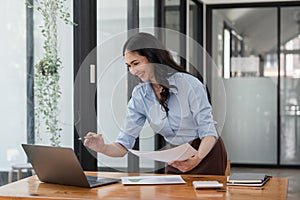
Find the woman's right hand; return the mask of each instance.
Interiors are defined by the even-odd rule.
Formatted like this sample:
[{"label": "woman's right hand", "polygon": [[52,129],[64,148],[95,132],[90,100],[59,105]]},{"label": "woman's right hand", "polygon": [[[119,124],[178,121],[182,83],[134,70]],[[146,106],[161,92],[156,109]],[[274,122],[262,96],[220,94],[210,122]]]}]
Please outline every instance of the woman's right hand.
[{"label": "woman's right hand", "polygon": [[93,132],[88,132],[86,135],[88,138],[84,140],[84,146],[85,146],[97,152],[102,153],[104,150],[105,145],[104,140],[101,134],[97,134]]}]

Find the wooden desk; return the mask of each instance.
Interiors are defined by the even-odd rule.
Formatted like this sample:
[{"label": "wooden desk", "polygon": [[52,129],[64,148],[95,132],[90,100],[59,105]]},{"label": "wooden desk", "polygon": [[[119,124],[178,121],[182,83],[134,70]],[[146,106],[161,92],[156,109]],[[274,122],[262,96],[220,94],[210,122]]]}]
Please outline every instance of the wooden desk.
[{"label": "wooden desk", "polygon": [[[77,187],[49,184],[40,182],[36,176],[32,176],[0,187],[0,199],[8,200],[9,199],[60,199],[130,199],[157,199],[161,200],[168,199],[225,199],[238,200],[249,199],[253,200],[262,199],[267,200],[286,199],[287,195],[288,178],[272,178],[261,188],[246,188],[234,186],[225,186],[220,190],[194,190],[192,186],[192,180],[217,180],[224,183],[226,179],[225,176],[212,176],[190,175],[184,175],[183,177],[187,182],[187,184],[179,185],[155,185],[133,186],[123,186],[122,183],[118,183],[90,189]],[[94,175],[119,178],[123,176],[130,176],[126,173],[88,172],[86,173],[90,175]],[[131,174],[136,176],[137,174]]]}]

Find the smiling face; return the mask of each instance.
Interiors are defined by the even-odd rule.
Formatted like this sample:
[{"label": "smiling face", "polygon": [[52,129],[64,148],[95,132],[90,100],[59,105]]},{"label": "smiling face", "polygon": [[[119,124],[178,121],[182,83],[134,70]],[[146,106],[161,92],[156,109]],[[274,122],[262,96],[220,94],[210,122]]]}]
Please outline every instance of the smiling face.
[{"label": "smiling face", "polygon": [[155,83],[154,68],[153,66],[145,56],[141,56],[138,52],[132,51],[127,51],[126,49],[125,54],[125,60],[126,64],[128,67],[131,74],[138,77],[144,82],[150,82]]}]

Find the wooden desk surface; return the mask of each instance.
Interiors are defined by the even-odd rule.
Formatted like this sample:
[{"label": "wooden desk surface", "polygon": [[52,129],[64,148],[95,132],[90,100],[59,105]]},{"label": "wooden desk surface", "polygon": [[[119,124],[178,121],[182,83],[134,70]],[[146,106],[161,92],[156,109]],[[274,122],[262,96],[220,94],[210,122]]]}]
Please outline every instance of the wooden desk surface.
[{"label": "wooden desk surface", "polygon": [[[249,199],[253,200],[262,199],[266,200],[285,199],[287,196],[288,178],[271,178],[263,187],[259,188],[253,187],[249,188],[234,186],[225,186],[220,190],[195,190],[192,185],[192,180],[217,180],[223,183],[227,180],[225,176],[214,176],[192,175],[182,175],[187,184],[177,185],[160,185],[128,186],[124,186],[120,183],[93,188],[92,189],[43,183],[39,181],[35,175],[0,187],[0,200],[17,199],[130,199],[157,199],[161,200],[166,199],[225,199],[238,200]],[[130,176],[126,173],[94,172],[87,172],[87,174],[109,177],[119,178],[123,176]],[[137,174],[130,174],[136,176]]]}]

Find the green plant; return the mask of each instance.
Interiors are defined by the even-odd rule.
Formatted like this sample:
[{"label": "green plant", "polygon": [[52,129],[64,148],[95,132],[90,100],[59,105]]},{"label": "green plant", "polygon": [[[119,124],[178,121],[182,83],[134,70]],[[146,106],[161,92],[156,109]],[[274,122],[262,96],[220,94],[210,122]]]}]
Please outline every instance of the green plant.
[{"label": "green plant", "polygon": [[59,110],[59,102],[61,95],[61,90],[59,84],[60,76],[59,72],[62,67],[62,62],[58,55],[57,19],[63,20],[65,24],[76,25],[70,19],[70,14],[65,7],[66,0],[34,0],[34,6],[27,1],[27,5],[32,8],[34,8],[42,15],[42,25],[40,25],[41,32],[44,39],[43,46],[44,52],[43,56],[35,65],[34,79],[35,107],[35,128],[37,140],[42,141],[40,134],[40,130],[43,124],[44,125],[47,133],[51,134],[50,137],[51,146],[59,146],[62,128],[59,127],[59,122],[58,118]]}]

